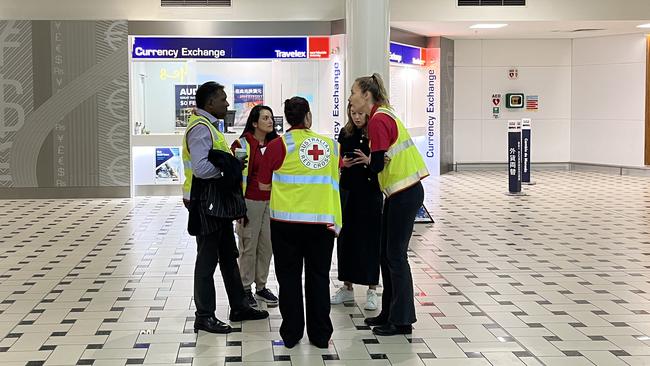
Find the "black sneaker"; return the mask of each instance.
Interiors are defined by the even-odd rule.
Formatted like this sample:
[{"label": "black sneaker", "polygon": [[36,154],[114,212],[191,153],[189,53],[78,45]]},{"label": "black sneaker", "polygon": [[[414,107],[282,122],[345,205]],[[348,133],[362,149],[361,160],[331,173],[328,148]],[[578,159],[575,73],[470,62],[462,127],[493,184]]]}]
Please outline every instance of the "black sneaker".
[{"label": "black sneaker", "polygon": [[258,300],[266,302],[269,305],[274,305],[278,304],[278,298],[267,288],[265,288],[261,290],[256,292],[255,296]]},{"label": "black sneaker", "polygon": [[255,297],[252,293],[252,291],[248,290],[245,294],[245,298],[247,302],[251,307],[255,308],[259,305],[258,304],[256,300]]}]

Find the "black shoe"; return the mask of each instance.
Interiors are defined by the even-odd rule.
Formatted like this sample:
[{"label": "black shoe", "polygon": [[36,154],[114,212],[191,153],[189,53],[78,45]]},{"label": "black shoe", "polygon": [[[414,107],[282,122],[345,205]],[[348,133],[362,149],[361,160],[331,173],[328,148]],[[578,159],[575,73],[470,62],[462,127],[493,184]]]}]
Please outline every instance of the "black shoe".
[{"label": "black shoe", "polygon": [[400,326],[394,325],[389,323],[382,325],[376,327],[372,329],[373,334],[380,336],[390,336],[397,335],[412,334],[412,325]]},{"label": "black shoe", "polygon": [[299,342],[300,340],[295,341],[291,341],[283,340],[284,346],[289,349],[291,349],[296,346]]},{"label": "black shoe", "polygon": [[194,331],[196,334],[200,330],[212,333],[225,334],[231,333],[232,329],[230,325],[224,323],[218,319],[214,317],[208,317],[204,318],[196,318],[194,325]]},{"label": "black shoe", "polygon": [[269,314],[267,311],[250,308],[240,310],[234,311],[236,310],[231,310],[229,318],[232,322],[233,321],[258,320],[268,318]]},{"label": "black shoe", "polygon": [[255,296],[258,300],[266,302],[269,305],[274,305],[278,304],[278,299],[268,288],[264,288],[261,290],[256,292]]},{"label": "black shoe", "polygon": [[381,316],[381,313],[379,316],[366,318],[364,319],[364,323],[369,326],[380,326],[385,325],[388,321],[386,317]]},{"label": "black shoe", "polygon": [[329,346],[329,341],[326,341],[322,342],[310,340],[310,343],[318,348],[323,349],[327,349]]},{"label": "black shoe", "polygon": [[254,308],[258,307],[258,304],[255,298],[255,297],[250,290],[247,290],[245,293],[246,300],[249,305]]}]

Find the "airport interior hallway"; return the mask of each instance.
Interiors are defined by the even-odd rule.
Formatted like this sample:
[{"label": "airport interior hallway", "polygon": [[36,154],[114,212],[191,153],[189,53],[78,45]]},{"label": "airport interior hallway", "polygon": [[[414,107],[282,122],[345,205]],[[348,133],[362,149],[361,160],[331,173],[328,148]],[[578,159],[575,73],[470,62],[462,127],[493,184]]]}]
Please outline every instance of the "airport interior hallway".
[{"label": "airport interior hallway", "polygon": [[[416,224],[410,252],[418,317],[412,336],[375,337],[362,321],[368,313],[363,308],[366,288],[356,287],[357,303],[332,306],[331,315],[335,330],[328,350],[312,347],[305,336],[300,345],[290,350],[283,346],[277,331],[281,321],[278,308],[270,308],[271,319],[232,324],[237,330],[228,336],[193,332],[192,277],[196,242],[185,232],[187,215],[179,197],[152,197],[117,200],[28,200],[0,201],[0,363],[4,365],[115,365],[136,364],[159,365],[464,365],[650,365],[650,178],[585,172],[556,171],[535,173],[536,186],[526,187],[526,197],[508,197],[506,175],[501,172],[461,172],[426,179],[426,202],[436,224]],[[221,278],[215,278],[218,288],[218,317],[226,321],[228,309]],[[335,262],[331,274],[332,294],[338,285]],[[277,292],[277,283],[272,270],[269,287]]]}]

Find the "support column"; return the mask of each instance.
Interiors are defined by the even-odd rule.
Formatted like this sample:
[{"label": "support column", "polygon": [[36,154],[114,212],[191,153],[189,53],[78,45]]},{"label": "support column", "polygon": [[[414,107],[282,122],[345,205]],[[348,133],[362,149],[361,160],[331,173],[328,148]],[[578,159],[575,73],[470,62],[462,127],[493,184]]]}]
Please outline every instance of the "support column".
[{"label": "support column", "polygon": [[385,83],[386,88],[389,89],[389,48],[390,26],[389,22],[390,0],[346,0],[346,27],[347,39],[346,66],[347,96],[354,81],[357,77],[370,75],[375,72],[381,75]]}]

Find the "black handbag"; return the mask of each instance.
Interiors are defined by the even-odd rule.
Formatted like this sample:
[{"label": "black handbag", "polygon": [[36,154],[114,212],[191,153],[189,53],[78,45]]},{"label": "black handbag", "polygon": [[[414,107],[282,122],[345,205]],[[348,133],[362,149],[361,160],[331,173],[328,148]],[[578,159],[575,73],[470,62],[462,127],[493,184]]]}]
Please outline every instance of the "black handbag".
[{"label": "black handbag", "polygon": [[201,209],[208,215],[218,218],[227,219],[238,219],[246,216],[246,205],[241,186],[237,188],[226,187],[218,181],[224,178],[219,178],[204,185],[200,198]]},{"label": "black handbag", "polygon": [[238,159],[227,152],[213,149],[209,151],[208,160],[221,171],[221,177],[202,181],[203,186],[199,197],[201,208],[207,215],[224,219],[238,219],[246,216],[246,205],[242,190],[242,166]]}]

